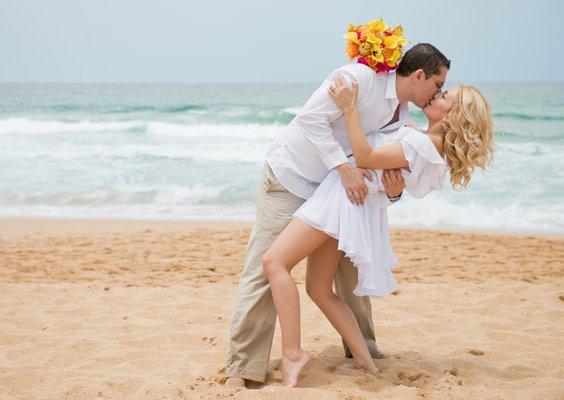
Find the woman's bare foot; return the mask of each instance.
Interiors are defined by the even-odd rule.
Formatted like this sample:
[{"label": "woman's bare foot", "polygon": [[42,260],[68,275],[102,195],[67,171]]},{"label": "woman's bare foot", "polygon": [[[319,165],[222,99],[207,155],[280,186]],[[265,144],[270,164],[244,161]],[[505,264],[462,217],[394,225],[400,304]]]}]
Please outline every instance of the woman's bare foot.
[{"label": "woman's bare foot", "polygon": [[372,359],[364,361],[355,359],[354,360],[353,362],[355,367],[369,373],[373,375],[377,375],[379,372],[379,370],[374,363]]},{"label": "woman's bare foot", "polygon": [[282,363],[282,368],[283,382],[284,386],[289,387],[296,387],[300,373],[306,365],[312,358],[311,356],[302,350],[300,350],[298,354],[294,355],[287,356],[283,356]]},{"label": "woman's bare foot", "polygon": [[340,370],[349,370],[358,368],[355,363],[353,359],[347,358],[346,358],[338,364],[336,368]]},{"label": "woman's bare foot", "polygon": [[228,377],[225,382],[225,386],[229,388],[245,388],[245,381],[243,378],[235,377]]}]

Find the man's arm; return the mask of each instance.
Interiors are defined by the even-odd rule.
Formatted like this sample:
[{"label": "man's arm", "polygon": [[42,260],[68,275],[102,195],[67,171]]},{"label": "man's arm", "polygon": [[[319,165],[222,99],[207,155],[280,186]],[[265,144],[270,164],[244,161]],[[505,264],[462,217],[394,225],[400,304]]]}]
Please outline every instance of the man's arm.
[{"label": "man's arm", "polygon": [[293,122],[314,146],[327,169],[335,169],[340,175],[342,183],[351,202],[362,205],[368,190],[364,182],[364,177],[373,180],[372,174],[368,171],[351,165],[345,153],[340,145],[335,139],[332,133],[331,122],[343,115],[342,109],[338,107],[328,94],[328,89],[338,75],[345,75],[349,80],[358,82],[359,90],[358,99],[362,99],[364,94],[367,79],[373,71],[363,69],[368,67],[360,66],[346,71],[341,70],[329,76],[314,93],[295,118]]},{"label": "man's arm", "polygon": [[304,135],[314,146],[326,167],[330,170],[341,164],[348,162],[347,156],[340,145],[335,139],[332,133],[331,122],[343,115],[343,111],[333,103],[327,94],[331,81],[328,77],[312,95],[291,123],[296,125]]}]

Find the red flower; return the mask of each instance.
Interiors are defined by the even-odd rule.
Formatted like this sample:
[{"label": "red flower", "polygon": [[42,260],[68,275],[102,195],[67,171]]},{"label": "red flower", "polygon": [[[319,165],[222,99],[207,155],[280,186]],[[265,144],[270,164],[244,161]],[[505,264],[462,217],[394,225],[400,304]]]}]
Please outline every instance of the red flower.
[{"label": "red flower", "polygon": [[368,62],[365,58],[361,56],[357,59],[357,63],[360,63],[370,67],[369,63]]},{"label": "red flower", "polygon": [[393,70],[394,68],[389,67],[386,63],[378,63],[376,66],[376,72],[388,72]]}]

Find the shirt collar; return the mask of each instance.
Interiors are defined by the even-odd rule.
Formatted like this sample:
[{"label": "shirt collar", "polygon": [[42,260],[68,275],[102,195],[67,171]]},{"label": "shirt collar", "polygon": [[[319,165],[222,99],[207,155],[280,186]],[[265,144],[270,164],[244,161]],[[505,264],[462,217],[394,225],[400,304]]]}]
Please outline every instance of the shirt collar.
[{"label": "shirt collar", "polygon": [[397,96],[396,87],[396,73],[397,72],[393,71],[389,73],[389,75],[387,81],[385,96],[386,99],[394,100],[398,100]]},{"label": "shirt collar", "polygon": [[406,103],[399,104],[399,116],[398,121],[392,124],[378,130],[378,131],[386,133],[386,132],[390,132],[395,131],[402,127],[406,125],[409,120],[409,109],[407,101]]}]

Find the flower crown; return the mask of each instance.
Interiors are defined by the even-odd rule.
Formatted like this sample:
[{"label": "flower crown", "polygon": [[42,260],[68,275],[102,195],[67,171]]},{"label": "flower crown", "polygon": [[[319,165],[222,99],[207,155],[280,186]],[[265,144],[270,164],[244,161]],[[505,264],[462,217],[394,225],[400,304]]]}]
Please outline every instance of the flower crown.
[{"label": "flower crown", "polygon": [[396,69],[399,62],[402,56],[402,47],[409,42],[403,37],[403,29],[401,25],[396,25],[393,29],[389,27],[383,19],[378,19],[367,22],[363,25],[359,25],[349,24],[347,33],[342,37],[347,40],[346,53],[350,61],[357,58],[357,62],[367,65],[377,72],[388,72]]}]

